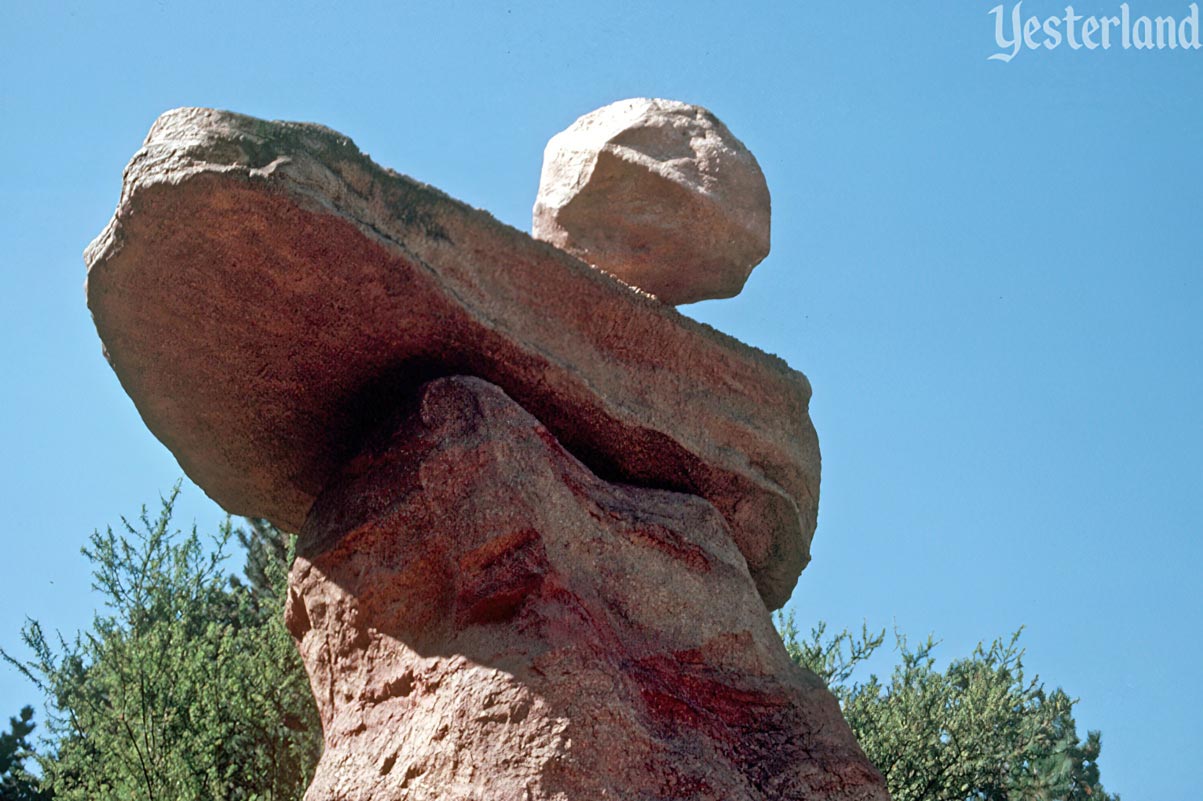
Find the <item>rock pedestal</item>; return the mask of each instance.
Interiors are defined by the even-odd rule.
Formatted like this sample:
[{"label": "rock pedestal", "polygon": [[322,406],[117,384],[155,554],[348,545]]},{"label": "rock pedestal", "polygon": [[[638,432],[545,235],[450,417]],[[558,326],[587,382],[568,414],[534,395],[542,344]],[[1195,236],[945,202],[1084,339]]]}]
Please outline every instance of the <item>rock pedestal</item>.
[{"label": "rock pedestal", "polygon": [[880,778],[860,752],[833,698],[815,677],[790,663],[723,517],[711,504],[695,496],[610,483],[596,477],[560,445],[550,432],[496,387],[476,378],[454,377],[427,384],[397,426],[376,439],[320,495],[303,528],[291,581],[286,623],[300,644],[321,712],[327,745],[307,798],[312,801],[630,799],[701,801],[885,798]]},{"label": "rock pedestal", "polygon": [[[232,513],[266,518],[301,535],[285,615],[306,664],[323,723],[325,750],[307,801],[597,801],[866,801],[887,799],[881,778],[862,754],[832,697],[814,676],[792,664],[770,622],[807,563],[817,514],[820,464],[806,378],[782,361],[714,331],[568,253],[373,162],[343,136],[316,125],[270,122],[208,109],[177,109],[162,116],[126,170],[121,200],[113,219],[88,249],[88,302],[108,360],[150,429],[171,449],[190,478]],[[718,273],[698,267],[690,235],[657,252],[661,263],[629,273],[675,302],[689,298],[690,279],[705,296],[736,291],[767,242],[767,190],[751,156],[708,113],[655,100],[655,112],[603,147],[608,164],[615,146],[640,170],[615,172],[628,195],[652,172],[660,190],[622,247],[640,251],[639,238],[669,237],[693,217],[724,223]],[[605,224],[602,181],[552,215],[583,237]]]}]

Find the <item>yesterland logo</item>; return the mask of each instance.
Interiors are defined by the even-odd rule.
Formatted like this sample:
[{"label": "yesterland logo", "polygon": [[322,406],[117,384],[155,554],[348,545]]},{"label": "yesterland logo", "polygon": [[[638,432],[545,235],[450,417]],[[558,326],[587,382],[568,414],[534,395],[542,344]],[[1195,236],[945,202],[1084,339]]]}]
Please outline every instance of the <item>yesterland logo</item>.
[{"label": "yesterland logo", "polygon": [[1065,8],[1063,15],[1053,16],[1024,15],[1022,0],[1008,11],[1005,5],[994,6],[988,13],[995,18],[995,42],[1000,51],[989,56],[989,60],[1009,62],[1025,48],[1029,50],[1053,50],[1065,45],[1074,50],[1108,50],[1115,48],[1130,50],[1200,49],[1200,11],[1197,3],[1190,3],[1182,17],[1134,15],[1128,3],[1121,3],[1118,14],[1107,16],[1085,16],[1076,13],[1072,5]]}]

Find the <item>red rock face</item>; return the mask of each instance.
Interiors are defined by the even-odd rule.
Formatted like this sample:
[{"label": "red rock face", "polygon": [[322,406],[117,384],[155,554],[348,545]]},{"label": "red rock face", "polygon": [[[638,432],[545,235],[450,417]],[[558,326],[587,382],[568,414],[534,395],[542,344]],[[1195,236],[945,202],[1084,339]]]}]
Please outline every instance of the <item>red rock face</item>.
[{"label": "red rock face", "polygon": [[496,387],[479,379],[457,377],[430,382],[395,426],[390,424],[318,497],[301,533],[300,555],[291,574],[287,621],[303,655],[321,712],[326,746],[308,801],[387,799],[570,799],[887,799],[882,780],[860,751],[833,698],[814,676],[794,666],[786,655],[727,523],[711,504],[696,496],[606,483],[587,470],[537,421]]}]

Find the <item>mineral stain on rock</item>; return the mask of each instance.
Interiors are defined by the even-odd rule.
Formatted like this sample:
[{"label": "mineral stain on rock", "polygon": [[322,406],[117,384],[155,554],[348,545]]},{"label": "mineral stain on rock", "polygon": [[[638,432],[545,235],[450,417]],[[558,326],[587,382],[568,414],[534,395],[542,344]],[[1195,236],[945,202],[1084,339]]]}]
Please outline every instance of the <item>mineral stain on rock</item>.
[{"label": "mineral stain on rock", "polygon": [[[544,427],[495,386],[476,378],[452,376],[423,387],[418,405],[449,404],[456,427],[427,426],[417,411],[399,424],[386,449],[358,462],[318,498],[302,531],[288,616],[312,621],[298,639],[320,707],[327,745],[309,797],[313,799],[829,799],[884,799],[880,778],[861,753],[833,698],[817,679],[791,664],[723,518],[711,504],[692,495],[612,484],[600,479],[545,433]],[[382,762],[420,766],[420,773],[374,770]],[[397,694],[398,675],[411,692]]]}]

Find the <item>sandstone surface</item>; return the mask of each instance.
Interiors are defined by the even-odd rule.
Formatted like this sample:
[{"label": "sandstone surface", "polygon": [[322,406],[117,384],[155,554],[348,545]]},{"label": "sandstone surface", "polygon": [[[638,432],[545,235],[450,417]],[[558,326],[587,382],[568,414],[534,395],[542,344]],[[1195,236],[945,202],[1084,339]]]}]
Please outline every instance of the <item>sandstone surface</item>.
[{"label": "sandstone surface", "polygon": [[[805,377],[774,358],[697,323],[579,261],[423,184],[376,165],[344,137],[321,126],[273,122],[207,109],[180,109],[161,116],[128,167],[116,216],[86,252],[88,303],[109,360],[151,431],[170,448],[187,474],[230,513],[265,517],[287,530],[298,530],[316,497],[397,401],[432,377],[473,374],[500,386],[597,474],[623,483],[697,494],[723,515],[767,606],[783,605],[807,561],[816,520],[820,467],[817,441],[807,410],[811,390]],[[710,118],[697,117],[703,141],[722,126]],[[724,165],[730,140],[713,151]]]},{"label": "sandstone surface", "polygon": [[669,100],[639,98],[619,101],[585,115],[551,139],[546,147],[538,195],[533,212],[532,233],[672,305],[739,294],[753,268],[768,255],[770,244],[770,197],[765,178],[754,156],[711,112],[698,106]]},{"label": "sandstone surface", "polygon": [[777,637],[727,523],[709,502],[691,495],[605,482],[572,456],[546,428],[494,386],[477,378],[451,377],[432,381],[377,432],[317,499],[301,532],[298,560],[292,569],[286,619],[303,655],[321,713],[326,745],[307,801],[521,801],[611,799],[626,801],[886,801],[882,780],[860,751],[833,698],[815,676],[794,666]]}]

